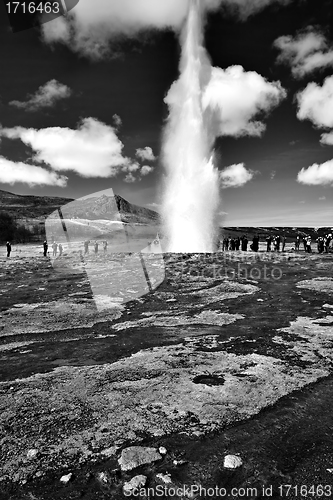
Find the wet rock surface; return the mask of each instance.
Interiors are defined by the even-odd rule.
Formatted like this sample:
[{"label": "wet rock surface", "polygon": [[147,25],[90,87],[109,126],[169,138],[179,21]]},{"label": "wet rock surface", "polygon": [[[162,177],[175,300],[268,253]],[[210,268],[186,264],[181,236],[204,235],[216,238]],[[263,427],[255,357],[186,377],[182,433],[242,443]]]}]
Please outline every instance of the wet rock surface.
[{"label": "wet rock surface", "polygon": [[[0,498],[9,499],[121,498],[137,477],[145,487],[195,485],[233,487],[255,487],[261,491],[263,485],[314,481],[328,484],[328,469],[333,462],[330,415],[333,410],[332,397],[333,316],[332,255],[290,255],[258,256],[235,254],[223,256],[173,255],[165,255],[166,279],[157,290],[123,306],[113,303],[99,313],[86,276],[79,270],[59,276],[43,258],[1,260],[0,271],[5,283],[0,296]],[[222,467],[227,455],[241,457],[243,466],[232,469]],[[65,485],[60,478],[70,476]]]}]

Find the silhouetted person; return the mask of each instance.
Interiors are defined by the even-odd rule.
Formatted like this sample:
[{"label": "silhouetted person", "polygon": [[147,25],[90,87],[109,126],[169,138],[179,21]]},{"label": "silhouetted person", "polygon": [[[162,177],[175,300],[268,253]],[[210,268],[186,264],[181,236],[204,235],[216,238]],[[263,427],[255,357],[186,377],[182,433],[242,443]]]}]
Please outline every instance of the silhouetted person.
[{"label": "silhouetted person", "polygon": [[10,256],[11,250],[11,246],[10,242],[7,242],[6,244],[7,254],[7,258],[11,257]]},{"label": "silhouetted person", "polygon": [[300,238],[299,234],[296,238],[295,245],[295,250],[298,251],[299,251],[300,247]]},{"label": "silhouetted person", "polygon": [[277,235],[275,238],[275,250],[279,252],[280,250],[280,246],[281,240],[280,235]]},{"label": "silhouetted person", "polygon": [[48,246],[47,241],[44,241],[43,246],[44,253],[44,257],[48,256],[47,255]]},{"label": "silhouetted person", "polygon": [[259,236],[257,235],[256,234],[253,238],[251,247],[254,252],[258,252],[259,246]]},{"label": "silhouetted person", "polygon": [[324,251],[324,241],[323,237],[318,237],[317,242],[318,253],[323,253]]},{"label": "silhouetted person", "polygon": [[229,239],[227,236],[225,239],[225,250],[228,251],[229,249]]},{"label": "silhouetted person", "polygon": [[63,248],[61,242],[59,245],[59,256],[61,256],[63,251]]},{"label": "silhouetted person", "polygon": [[306,253],[307,249],[307,238],[305,237],[303,237],[303,242],[304,250]]},{"label": "silhouetted person", "polygon": [[242,245],[241,247],[242,251],[247,251],[248,240],[246,235],[245,234],[242,238]]},{"label": "silhouetted person", "polygon": [[54,240],[53,246],[52,244],[53,252],[53,253],[54,258],[57,254],[58,245]]},{"label": "silhouetted person", "polygon": [[107,245],[108,245],[107,241],[104,241],[103,244],[103,248],[105,254],[107,251]]},{"label": "silhouetted person", "polygon": [[282,238],[282,252],[286,251],[285,250],[286,241],[286,237],[284,235]]},{"label": "silhouetted person", "polygon": [[84,254],[90,253],[89,252],[89,241],[85,241],[84,244]]},{"label": "silhouetted person", "polygon": [[235,250],[235,240],[233,237],[230,242],[232,252],[233,251]]},{"label": "silhouetted person", "polygon": [[240,247],[240,239],[238,236],[235,241],[235,247],[236,251],[239,251]]},{"label": "silhouetted person", "polygon": [[98,244],[99,243],[95,242],[94,247],[95,254],[99,253],[98,252]]},{"label": "silhouetted person", "polygon": [[266,251],[268,252],[272,251],[271,250],[272,236],[271,238],[270,234],[266,239],[267,247]]}]

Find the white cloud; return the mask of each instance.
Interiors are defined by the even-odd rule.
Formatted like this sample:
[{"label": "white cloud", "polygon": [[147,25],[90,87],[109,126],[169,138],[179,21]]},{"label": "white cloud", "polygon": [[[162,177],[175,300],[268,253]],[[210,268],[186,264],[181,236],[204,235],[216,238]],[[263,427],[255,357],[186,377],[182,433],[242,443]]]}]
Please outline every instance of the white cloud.
[{"label": "white cloud", "polygon": [[52,107],[56,102],[62,99],[69,98],[71,94],[71,89],[67,86],[60,83],[54,79],[39,87],[39,88],[34,95],[28,95],[28,101],[19,101],[15,100],[10,102],[9,104],[18,108],[24,109],[28,111],[36,111],[42,108],[48,107]]},{"label": "white cloud", "polygon": [[276,171],[274,170],[272,170],[270,175],[270,179],[273,180],[274,179],[276,175]]},{"label": "white cloud", "polygon": [[123,166],[121,170],[125,172],[132,173],[132,172],[136,172],[140,169],[140,165],[136,162],[133,162],[129,161]]},{"label": "white cloud", "polygon": [[136,181],[136,179],[133,175],[132,173],[128,173],[125,178],[124,181],[127,183],[132,183]]},{"label": "white cloud", "polygon": [[142,176],[145,176],[151,173],[154,169],[153,167],[146,165],[141,168],[140,172]]},{"label": "white cloud", "polygon": [[326,197],[324,196],[320,197],[319,196],[319,201],[323,201],[326,200]]},{"label": "white cloud", "polygon": [[[188,11],[189,0],[80,0],[77,6],[68,14],[67,18],[59,18],[54,21],[42,25],[43,38],[48,43],[61,42],[66,44],[73,50],[94,59],[98,59],[110,54],[110,41],[122,35],[131,37],[136,36],[143,30],[174,28],[177,32],[183,23]],[[241,19],[245,19],[249,16],[274,3],[286,4],[293,0],[201,0],[204,10],[215,10],[221,6],[238,15]]]},{"label": "white cloud", "polygon": [[122,169],[126,171],[138,170],[139,166],[122,155],[123,145],[117,136],[113,128],[93,118],[85,118],[75,130],[68,128],[54,127],[37,130],[18,127],[10,129],[0,129],[0,135],[13,139],[19,139],[35,151],[34,162],[44,162],[57,171],[72,171],[85,178],[96,177],[113,177]]},{"label": "white cloud", "polygon": [[254,119],[258,114],[267,113],[280,103],[280,101],[286,97],[286,92],[282,87],[280,82],[269,82],[263,77],[254,71],[246,72],[242,66],[231,66],[225,70],[218,68],[213,68],[211,79],[205,90],[203,97],[203,105],[204,109],[210,108],[215,111],[216,124],[218,129],[215,135],[233,136],[238,137],[247,135],[254,136],[261,136],[265,130],[265,124]]},{"label": "white cloud", "polygon": [[[304,90],[295,95],[298,106],[297,116],[299,120],[309,120],[318,128],[333,128],[333,76],[326,78],[322,86],[319,85],[313,82],[309,83]],[[324,144],[333,145],[333,130],[327,133],[321,135],[321,142]]]},{"label": "white cloud", "polygon": [[115,114],[114,113],[113,117],[112,117],[116,128],[118,128],[122,125],[122,121],[119,115]]},{"label": "white cloud", "polygon": [[234,188],[243,186],[253,178],[255,174],[255,172],[249,169],[245,169],[244,162],[239,164],[234,164],[226,168],[220,172],[220,177],[221,183],[223,188],[227,188],[234,187]]},{"label": "white cloud", "polygon": [[320,142],[323,144],[329,145],[333,145],[333,131],[330,131],[332,132],[322,134],[321,137]]},{"label": "white cloud", "polygon": [[65,187],[67,183],[67,177],[58,175],[57,173],[49,171],[41,167],[27,164],[20,162],[14,162],[0,156],[0,182],[12,185],[16,183],[22,183],[30,185],[28,186],[43,185]]},{"label": "white cloud", "polygon": [[136,150],[136,155],[140,160],[145,161],[155,161],[156,159],[156,158],[153,152],[152,148],[148,147],[144,147],[146,148],[140,148]]},{"label": "white cloud", "polygon": [[333,48],[328,47],[328,44],[323,34],[315,30],[310,26],[307,30],[300,33],[293,38],[292,36],[283,36],[279,38],[274,42],[274,46],[280,50],[281,52],[276,62],[285,63],[291,66],[292,73],[295,78],[300,78],[309,73],[329,66],[333,66]]},{"label": "white cloud", "polygon": [[308,185],[333,185],[333,160],[330,160],[322,164],[314,164],[307,168],[302,168],[297,177],[297,182]]},{"label": "white cloud", "polygon": [[65,17],[60,16],[52,21],[42,25],[42,30],[43,38],[46,43],[52,44],[58,42],[63,43],[69,45],[71,40],[70,29],[70,24]]}]

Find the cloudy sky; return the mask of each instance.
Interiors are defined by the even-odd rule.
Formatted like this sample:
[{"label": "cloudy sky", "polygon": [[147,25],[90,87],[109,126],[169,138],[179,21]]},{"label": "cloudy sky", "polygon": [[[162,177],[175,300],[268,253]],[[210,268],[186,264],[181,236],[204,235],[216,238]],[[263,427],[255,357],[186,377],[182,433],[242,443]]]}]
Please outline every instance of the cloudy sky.
[{"label": "cloudy sky", "polygon": [[[9,25],[4,4],[0,5],[0,189],[21,194],[49,195],[76,198],[110,187],[130,202],[158,210],[164,173],[161,152],[162,133],[169,112],[164,100],[172,83],[178,78],[179,34],[190,0],[81,0],[66,19],[62,17],[34,29],[13,33]],[[211,81],[203,96],[203,108],[208,103],[221,111],[221,117],[215,147],[222,199],[221,220],[225,225],[296,226],[333,226],[333,9],[329,0],[201,0],[206,12],[205,43],[214,68]]]}]

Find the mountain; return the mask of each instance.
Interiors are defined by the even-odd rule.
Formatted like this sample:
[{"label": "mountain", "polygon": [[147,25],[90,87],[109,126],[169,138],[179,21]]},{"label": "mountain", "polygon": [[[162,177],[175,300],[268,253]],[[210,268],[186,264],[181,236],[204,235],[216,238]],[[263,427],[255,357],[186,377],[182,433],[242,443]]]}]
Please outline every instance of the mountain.
[{"label": "mountain", "polygon": [[160,223],[160,218],[159,214],[151,210],[130,203],[119,195],[109,196],[104,195],[94,197],[93,195],[82,200],[75,200],[67,198],[42,196],[20,195],[0,190],[0,211],[6,212],[23,224],[32,224],[34,221],[39,222],[43,222],[47,216],[61,208],[64,216],[89,219],[93,220],[98,218],[110,220],[117,219],[127,223],[156,224]]},{"label": "mountain", "polygon": [[35,196],[29,195],[18,195],[13,193],[0,190],[0,210],[8,213],[16,219],[35,219],[44,218],[62,205],[72,200],[66,198],[58,197]]}]

